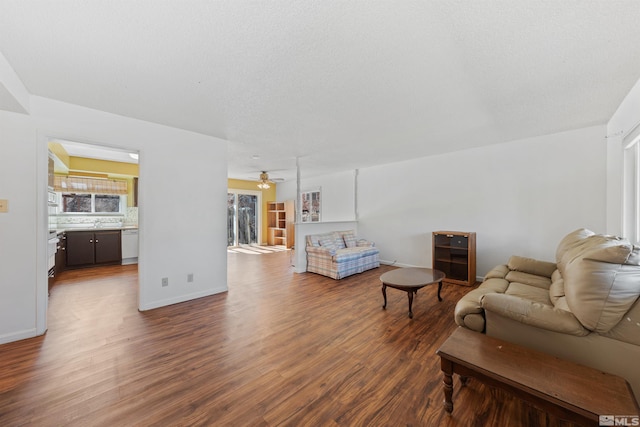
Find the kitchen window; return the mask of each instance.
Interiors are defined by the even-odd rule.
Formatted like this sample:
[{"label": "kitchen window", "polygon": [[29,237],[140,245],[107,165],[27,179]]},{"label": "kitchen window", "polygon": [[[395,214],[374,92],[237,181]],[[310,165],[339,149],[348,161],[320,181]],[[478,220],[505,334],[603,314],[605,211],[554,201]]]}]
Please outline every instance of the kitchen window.
[{"label": "kitchen window", "polygon": [[61,213],[122,213],[124,205],[126,207],[126,196],[99,194],[92,194],[62,193]]}]

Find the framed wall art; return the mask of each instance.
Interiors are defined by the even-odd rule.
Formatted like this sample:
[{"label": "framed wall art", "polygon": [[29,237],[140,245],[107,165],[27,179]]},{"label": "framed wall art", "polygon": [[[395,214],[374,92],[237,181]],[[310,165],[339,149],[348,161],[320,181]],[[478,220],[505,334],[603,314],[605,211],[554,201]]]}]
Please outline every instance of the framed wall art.
[{"label": "framed wall art", "polygon": [[319,188],[318,190],[308,191],[301,192],[301,222],[321,222],[321,193]]}]

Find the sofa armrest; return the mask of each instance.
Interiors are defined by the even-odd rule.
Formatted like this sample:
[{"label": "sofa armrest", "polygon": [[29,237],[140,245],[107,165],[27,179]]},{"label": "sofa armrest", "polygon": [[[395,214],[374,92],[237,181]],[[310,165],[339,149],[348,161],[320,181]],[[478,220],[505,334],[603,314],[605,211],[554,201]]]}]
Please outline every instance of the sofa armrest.
[{"label": "sofa armrest", "polygon": [[493,279],[504,279],[505,277],[510,271],[507,265],[498,265],[491,270],[484,276],[484,280]]},{"label": "sofa armrest", "polygon": [[557,309],[555,307],[507,294],[488,293],[483,296],[481,300],[482,309],[525,324],[550,331],[579,336],[585,336],[591,332],[584,328],[574,315],[568,311]]},{"label": "sofa armrest", "polygon": [[367,240],[365,239],[358,239],[356,242],[356,247],[374,247],[375,245],[375,243]]},{"label": "sofa armrest", "polygon": [[333,257],[336,253],[336,249],[328,249],[327,247],[315,246],[307,246],[305,251],[309,254],[313,254],[317,256],[324,256],[329,258]]},{"label": "sofa armrest", "polygon": [[544,277],[550,278],[557,267],[555,263],[537,260],[536,259],[517,256],[511,256],[507,264],[509,269],[513,271],[517,271]]},{"label": "sofa armrest", "polygon": [[454,313],[454,317],[456,324],[478,332],[483,332],[485,328],[484,311],[481,304],[482,297],[488,293],[505,292],[509,284],[505,279],[493,278],[485,281],[477,288],[472,290],[465,295],[457,302]]}]

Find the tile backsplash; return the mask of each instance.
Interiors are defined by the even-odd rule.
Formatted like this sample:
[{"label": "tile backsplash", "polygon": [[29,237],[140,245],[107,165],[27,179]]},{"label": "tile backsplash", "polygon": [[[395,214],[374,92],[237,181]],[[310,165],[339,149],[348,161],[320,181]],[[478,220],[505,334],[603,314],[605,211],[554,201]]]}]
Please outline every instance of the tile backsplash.
[{"label": "tile backsplash", "polygon": [[61,228],[73,226],[90,226],[96,223],[100,223],[102,227],[115,226],[138,226],[138,207],[128,207],[124,216],[100,215],[83,216],[79,215],[49,216],[49,228]]}]

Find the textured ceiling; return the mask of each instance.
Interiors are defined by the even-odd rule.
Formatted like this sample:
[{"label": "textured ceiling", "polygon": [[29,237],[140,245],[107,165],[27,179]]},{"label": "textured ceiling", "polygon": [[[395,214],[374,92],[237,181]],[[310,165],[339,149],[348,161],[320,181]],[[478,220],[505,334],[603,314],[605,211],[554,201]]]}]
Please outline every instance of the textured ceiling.
[{"label": "textured ceiling", "polygon": [[229,141],[229,177],[256,177],[260,170],[272,170],[272,176],[290,178],[295,175],[295,158],[299,156],[303,174],[311,175],[362,167],[606,123],[640,75],[640,1],[532,0],[401,1],[209,0],[109,0],[0,0],[0,51],[32,94],[219,137]]}]

